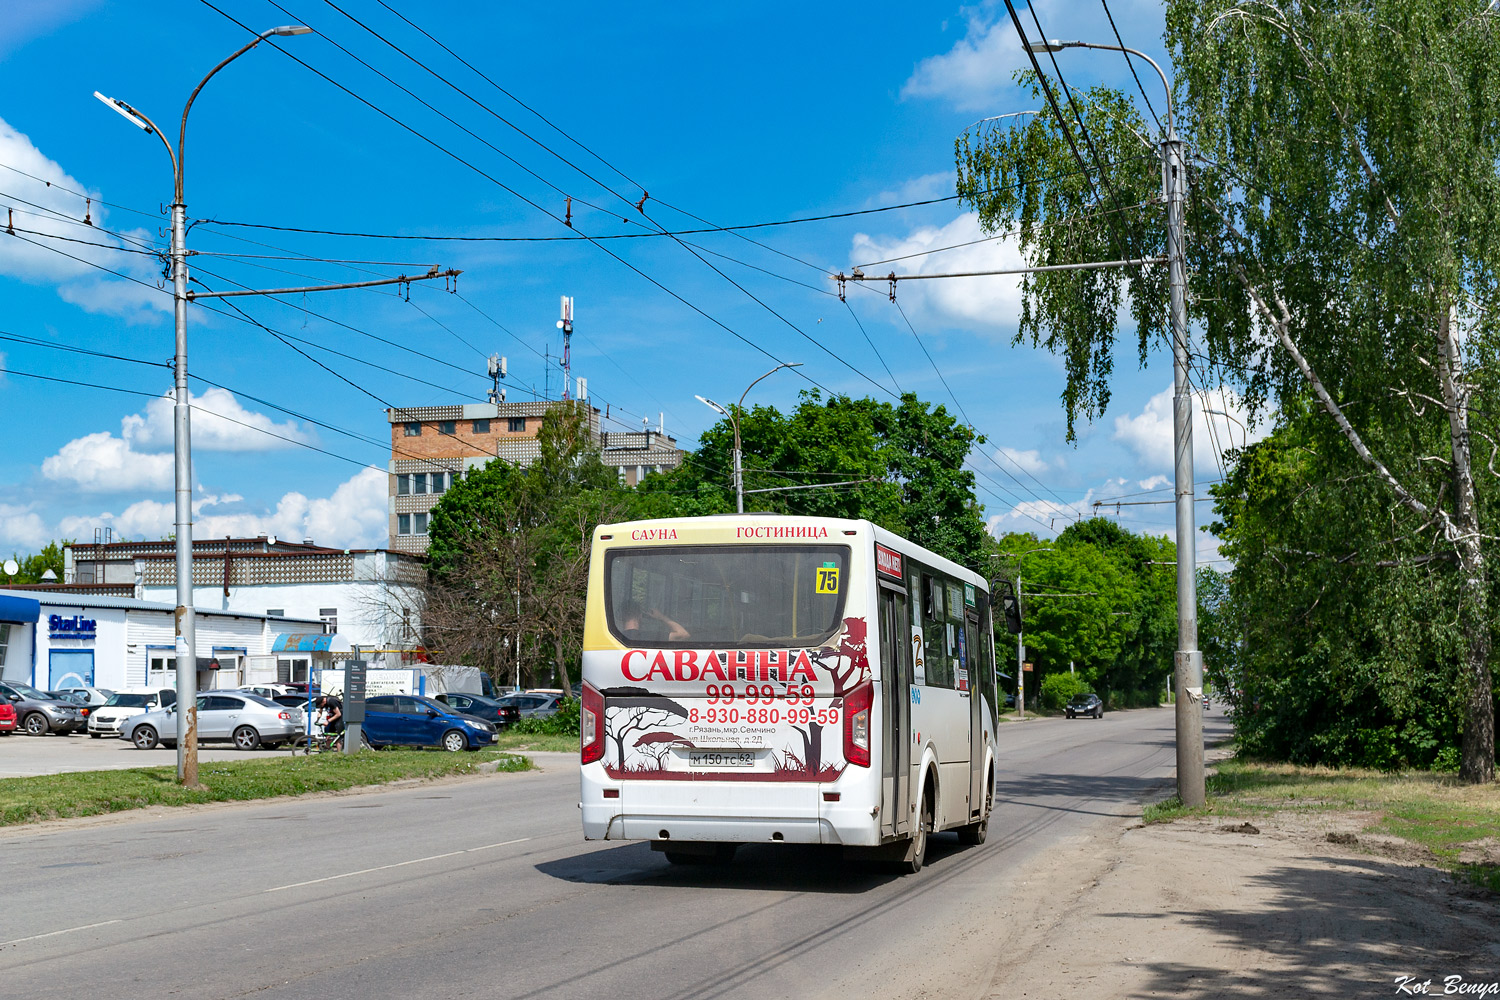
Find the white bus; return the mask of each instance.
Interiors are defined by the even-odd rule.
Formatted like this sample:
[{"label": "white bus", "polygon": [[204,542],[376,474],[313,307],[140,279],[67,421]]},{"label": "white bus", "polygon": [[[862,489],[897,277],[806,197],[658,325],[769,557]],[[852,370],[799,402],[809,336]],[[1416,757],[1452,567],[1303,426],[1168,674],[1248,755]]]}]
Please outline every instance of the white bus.
[{"label": "white bus", "polygon": [[585,839],[648,840],[672,862],[728,861],[741,843],[835,844],[919,871],[930,832],[955,829],[964,843],[983,842],[994,797],[995,674],[989,590],[983,577],[863,520],[746,514],[601,525],[593,541],[583,655],[581,806]]}]

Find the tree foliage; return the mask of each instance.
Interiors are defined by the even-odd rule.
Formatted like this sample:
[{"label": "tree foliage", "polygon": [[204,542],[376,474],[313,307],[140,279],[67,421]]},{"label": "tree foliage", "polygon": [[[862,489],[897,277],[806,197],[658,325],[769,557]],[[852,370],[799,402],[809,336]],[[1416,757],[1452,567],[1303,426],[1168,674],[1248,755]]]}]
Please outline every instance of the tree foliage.
[{"label": "tree foliage", "polygon": [[[1093,518],[1070,526],[1049,544],[1030,534],[1009,534],[996,541],[995,549],[1004,575],[1021,580],[1027,657],[1035,666],[1026,684],[1033,693],[1045,690],[1049,677],[1073,673],[1081,683],[1116,707],[1157,703],[1172,667],[1176,639],[1175,584],[1169,563],[1175,559],[1175,545],[1161,537],[1134,534],[1105,518]],[[1002,635],[996,641],[1001,660],[1014,643]],[[1053,681],[1051,691],[1064,691],[1071,682]]]},{"label": "tree foliage", "polygon": [[[865,518],[953,560],[981,570],[987,533],[974,492],[974,474],[963,466],[972,448],[984,440],[939,406],[933,407],[908,393],[897,403],[837,396],[826,400],[815,389],[804,393],[796,409],[786,415],[769,406],[757,406],[739,415],[746,490],[866,480],[856,485],[748,494],[746,509],[798,515]],[[732,478],[734,431],[727,417],[703,433],[699,450],[670,476],[650,480],[641,491],[684,513],[723,513],[735,510]]]},{"label": "tree foliage", "polygon": [[[1463,702],[1463,774],[1470,780],[1489,780],[1494,771],[1494,715],[1489,657],[1494,623],[1483,511],[1495,483],[1488,461],[1500,432],[1484,382],[1496,363],[1500,204],[1500,17],[1480,0],[1340,0],[1315,6],[1270,0],[1168,0],[1166,38],[1176,69],[1176,126],[1189,151],[1188,260],[1190,322],[1199,359],[1223,369],[1253,406],[1301,407],[1332,430],[1322,441],[1370,477],[1363,522],[1299,523],[1309,532],[1298,547],[1327,553],[1361,547],[1366,523],[1389,525],[1392,538],[1419,538],[1396,571],[1422,568],[1445,579],[1446,611],[1463,638],[1437,672],[1456,676]],[[1024,255],[1035,264],[1162,256],[1166,246],[1164,213],[1156,199],[1162,171],[1149,157],[1154,129],[1121,93],[1096,89],[1080,94],[1081,120],[1036,116],[1024,124],[964,137],[957,148],[959,188],[990,232],[1017,226]],[[1119,308],[1128,303],[1142,362],[1162,333],[1167,302],[1164,266],[1115,271],[1057,272],[1027,276],[1020,336],[1066,357],[1069,378],[1064,401],[1069,419],[1097,417],[1107,406]],[[1369,619],[1387,605],[1350,605],[1359,616],[1328,639],[1336,646],[1392,624]],[[1105,163],[1084,179],[1064,131],[1081,147],[1084,125]]]}]

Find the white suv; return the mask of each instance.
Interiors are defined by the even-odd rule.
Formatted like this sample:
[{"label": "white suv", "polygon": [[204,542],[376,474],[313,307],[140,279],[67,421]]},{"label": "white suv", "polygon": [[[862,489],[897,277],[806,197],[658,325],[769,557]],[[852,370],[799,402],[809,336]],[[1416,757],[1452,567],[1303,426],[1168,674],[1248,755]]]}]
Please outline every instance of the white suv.
[{"label": "white suv", "polygon": [[113,694],[105,704],[93,710],[89,716],[88,731],[91,738],[118,737],[127,720],[136,715],[166,707],[175,703],[176,691],[170,688],[124,689]]}]

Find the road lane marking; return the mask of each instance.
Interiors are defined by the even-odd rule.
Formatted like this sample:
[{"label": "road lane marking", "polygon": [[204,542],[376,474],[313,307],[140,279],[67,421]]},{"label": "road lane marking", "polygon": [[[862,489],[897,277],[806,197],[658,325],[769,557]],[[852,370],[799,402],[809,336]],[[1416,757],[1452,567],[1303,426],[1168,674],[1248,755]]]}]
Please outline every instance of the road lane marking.
[{"label": "road lane marking", "polygon": [[390,864],[275,887],[262,890],[263,894],[332,881],[369,873],[397,868],[414,864],[472,853],[525,842],[533,838],[527,837],[503,842]]},{"label": "road lane marking", "polygon": [[121,918],[112,920],[58,930],[41,934],[0,942],[1,947],[47,938],[64,934],[97,928],[122,922]]}]

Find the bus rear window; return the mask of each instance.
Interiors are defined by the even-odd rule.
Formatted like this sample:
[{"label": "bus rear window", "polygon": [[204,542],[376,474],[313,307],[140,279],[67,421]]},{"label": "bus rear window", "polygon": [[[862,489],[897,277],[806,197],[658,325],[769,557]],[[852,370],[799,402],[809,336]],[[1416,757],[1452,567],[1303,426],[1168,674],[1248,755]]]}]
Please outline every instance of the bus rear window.
[{"label": "bus rear window", "polygon": [[839,629],[849,583],[847,546],[773,546],[758,545],[618,549],[608,555],[604,574],[610,631],[625,644],[676,647],[808,647],[822,644]]}]

